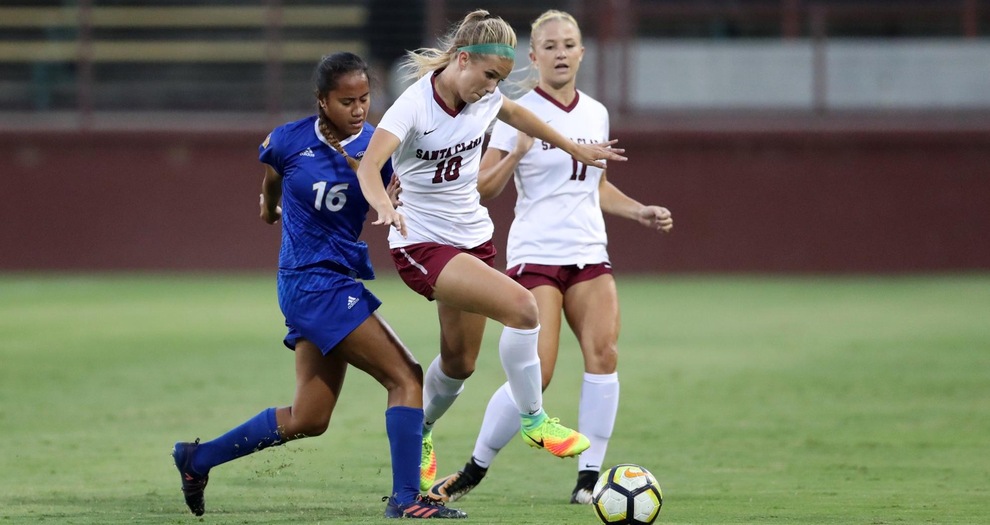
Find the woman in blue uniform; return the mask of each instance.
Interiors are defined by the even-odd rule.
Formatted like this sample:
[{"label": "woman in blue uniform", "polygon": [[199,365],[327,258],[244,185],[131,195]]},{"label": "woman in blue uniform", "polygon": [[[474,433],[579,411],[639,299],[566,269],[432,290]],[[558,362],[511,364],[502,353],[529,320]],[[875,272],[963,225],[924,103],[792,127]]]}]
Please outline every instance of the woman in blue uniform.
[{"label": "woman in blue uniform", "polygon": [[[259,157],[265,168],[260,205],[260,218],[270,225],[282,220],[282,236],[277,283],[279,302],[288,331],[283,344],[295,351],[296,391],[292,406],[266,409],[213,441],[175,443],[173,457],[182,479],[182,488],[188,508],[198,516],[205,512],[204,492],[211,468],[245,455],[298,438],[320,435],[326,430],[341,389],[348,363],[366,372],[387,389],[386,427],[391,449],[393,484],[386,506],[385,517],[462,518],[467,514],[423,499],[419,493],[419,472],[422,435],[422,368],[377,312],[381,303],[359,280],[374,279],[366,244],[358,239],[369,207],[360,190],[355,172],[374,129],[365,121],[371,99],[366,62],[350,52],[324,56],[314,72],[318,114],[277,127],[261,144]],[[383,186],[390,179],[392,170],[389,164],[381,172]]]}]

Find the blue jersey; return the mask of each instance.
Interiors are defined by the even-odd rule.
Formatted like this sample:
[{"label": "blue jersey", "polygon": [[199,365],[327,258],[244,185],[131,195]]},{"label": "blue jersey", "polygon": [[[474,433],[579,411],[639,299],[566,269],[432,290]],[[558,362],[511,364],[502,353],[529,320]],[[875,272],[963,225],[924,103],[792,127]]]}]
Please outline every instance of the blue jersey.
[{"label": "blue jersey", "polygon": [[[317,127],[316,115],[277,127],[259,147],[259,160],[273,168],[282,175],[282,238],[279,259],[279,270],[296,270],[311,267],[327,267],[347,271],[353,278],[374,279],[366,242],[358,240],[370,206],[360,190],[356,173],[349,167],[344,157],[324,140]],[[361,159],[368,145],[374,128],[365,122],[362,132],[341,142],[342,147],[352,158]],[[387,184],[392,172],[391,164],[387,163],[382,171],[383,184]]]}]

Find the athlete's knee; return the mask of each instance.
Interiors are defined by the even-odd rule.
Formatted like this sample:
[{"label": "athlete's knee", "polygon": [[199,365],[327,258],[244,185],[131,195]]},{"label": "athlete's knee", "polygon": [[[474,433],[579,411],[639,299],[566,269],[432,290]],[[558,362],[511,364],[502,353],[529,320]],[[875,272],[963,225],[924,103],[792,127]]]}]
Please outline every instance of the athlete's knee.
[{"label": "athlete's knee", "polygon": [[322,435],[328,429],[330,420],[330,414],[317,414],[301,417],[294,412],[290,425],[284,430],[288,437],[295,439],[306,437],[314,437]]},{"label": "athlete's knee", "polygon": [[503,321],[503,324],[512,328],[527,330],[535,328],[539,325],[539,314],[536,300],[532,293],[527,290],[523,289],[513,295],[511,299],[512,302],[509,313]]},{"label": "athlete's knee", "polygon": [[453,356],[446,356],[443,358],[442,369],[445,375],[455,379],[466,380],[474,373],[476,366],[476,358],[461,353]]},{"label": "athlete's knee", "polygon": [[421,365],[417,363],[407,363],[387,372],[382,383],[388,390],[398,388],[410,390],[418,389],[422,390],[424,373]]},{"label": "athlete's knee", "polygon": [[604,374],[615,372],[617,367],[618,355],[617,344],[614,342],[607,342],[594,345],[591,350],[585,353],[585,368],[589,373]]}]

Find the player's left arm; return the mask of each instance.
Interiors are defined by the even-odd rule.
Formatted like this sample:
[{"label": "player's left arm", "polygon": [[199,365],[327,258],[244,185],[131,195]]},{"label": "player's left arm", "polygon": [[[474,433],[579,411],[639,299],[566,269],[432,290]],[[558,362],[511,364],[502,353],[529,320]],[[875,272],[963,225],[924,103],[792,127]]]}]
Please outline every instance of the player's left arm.
[{"label": "player's left arm", "polygon": [[260,196],[260,216],[262,220],[269,224],[273,224],[282,218],[282,209],[278,204],[282,195],[282,175],[270,165],[265,164],[265,172],[262,184],[262,192]]},{"label": "player's left arm", "polygon": [[623,161],[628,160],[620,154],[626,150],[612,147],[618,140],[612,140],[595,144],[578,144],[554,129],[528,109],[503,96],[503,103],[499,111],[497,118],[530,136],[541,139],[557,147],[571,155],[577,161],[584,164],[604,169],[606,160]]},{"label": "player's left arm", "polygon": [[672,214],[664,207],[653,205],[645,205],[628,196],[607,180],[605,171],[603,172],[600,180],[599,189],[600,205],[602,210],[609,214],[637,221],[644,226],[660,231],[667,232],[671,231],[673,224]]}]

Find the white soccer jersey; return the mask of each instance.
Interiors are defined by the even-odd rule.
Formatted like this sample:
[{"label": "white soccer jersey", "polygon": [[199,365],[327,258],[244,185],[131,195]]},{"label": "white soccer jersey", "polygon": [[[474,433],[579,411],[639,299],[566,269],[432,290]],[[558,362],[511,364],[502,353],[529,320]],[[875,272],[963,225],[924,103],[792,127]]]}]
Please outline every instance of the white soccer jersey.
[{"label": "white soccer jersey", "polygon": [[391,249],[423,242],[436,242],[463,248],[473,248],[491,239],[494,229],[487,209],[480,204],[477,182],[484,135],[501,108],[503,99],[499,90],[457,110],[447,107],[435,92],[433,85],[435,73],[426,75],[407,89],[385,113],[377,127],[398,136],[402,143],[392,156],[393,167],[401,182],[402,192],[400,198],[403,204],[399,211],[405,216],[408,236],[404,238],[394,229],[390,229],[389,242]]},{"label": "white soccer jersey", "polygon": [[[509,268],[524,263],[555,265],[581,265],[608,262],[606,230],[599,200],[599,185],[603,170],[579,163],[563,151],[537,138],[533,146],[518,164],[514,176],[518,196],[515,208],[515,216],[509,232],[506,253]],[[570,106],[565,107],[541,89],[537,88],[516,100],[564,135],[579,143],[594,143],[607,141],[609,132],[608,111],[601,103],[579,91]],[[518,131],[502,122],[496,122],[488,147],[511,152],[517,142]]]}]

